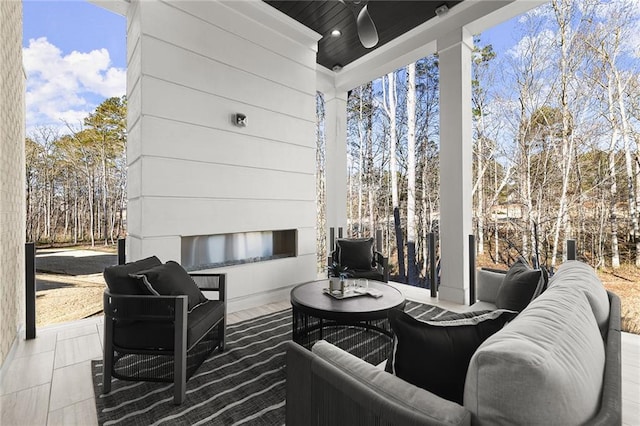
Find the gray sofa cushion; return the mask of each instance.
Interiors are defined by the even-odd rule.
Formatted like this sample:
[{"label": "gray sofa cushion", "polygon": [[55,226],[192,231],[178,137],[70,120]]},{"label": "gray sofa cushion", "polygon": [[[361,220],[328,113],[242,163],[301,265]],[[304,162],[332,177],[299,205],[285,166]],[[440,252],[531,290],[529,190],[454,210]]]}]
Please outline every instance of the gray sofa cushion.
[{"label": "gray sofa cushion", "polygon": [[497,296],[506,274],[506,270],[503,272],[499,272],[483,269],[477,271],[476,281],[477,279],[477,285],[476,296],[479,301],[487,302],[493,304],[495,309],[495,303]]},{"label": "gray sofa cushion", "polygon": [[[320,422],[324,424],[369,424],[365,417],[356,418],[352,423],[349,419],[364,408],[363,416],[373,416],[381,424],[460,425],[470,424],[470,415],[462,406],[439,397],[427,391],[410,384],[348,353],[325,341],[320,340],[313,347],[311,352],[336,369],[328,369],[318,362],[312,367],[316,384],[325,379],[328,383],[323,384],[336,388],[327,395],[317,389],[312,395],[317,402],[320,397],[328,407],[335,398],[348,402],[340,413],[334,413],[333,417],[340,418],[339,422]],[[304,424],[319,424],[308,416]],[[296,376],[295,372],[287,371],[287,375]],[[370,399],[374,396],[379,400]],[[325,416],[332,416],[331,412]]]},{"label": "gray sofa cushion", "polygon": [[557,272],[549,281],[548,287],[561,287],[578,288],[582,290],[586,296],[593,312],[601,332],[601,336],[605,336],[610,312],[609,298],[602,283],[598,278],[593,269],[587,264],[577,261],[567,261],[561,265]]},{"label": "gray sofa cushion", "polygon": [[540,294],[543,284],[542,274],[541,270],[535,270],[530,268],[526,261],[522,258],[518,258],[518,260],[510,267],[505,276],[496,298],[495,304],[498,309],[507,309],[520,312],[536,297]]},{"label": "gray sofa cushion", "polygon": [[472,423],[480,425],[507,425],[519,424],[538,425],[561,424],[581,424],[590,419],[599,409],[605,361],[604,344],[590,305],[581,287],[554,286],[550,288],[533,302],[512,322],[484,342],[472,357],[465,382],[464,405],[473,415]]}]

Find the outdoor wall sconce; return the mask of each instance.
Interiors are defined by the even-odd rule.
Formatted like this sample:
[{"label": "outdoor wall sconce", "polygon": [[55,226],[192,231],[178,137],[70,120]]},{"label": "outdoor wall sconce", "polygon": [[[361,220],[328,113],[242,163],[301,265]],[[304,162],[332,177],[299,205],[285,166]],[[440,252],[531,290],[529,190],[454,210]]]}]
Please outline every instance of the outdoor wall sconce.
[{"label": "outdoor wall sconce", "polygon": [[233,117],[233,122],[236,126],[241,127],[246,127],[248,124],[248,119],[246,115],[241,113],[235,113]]}]

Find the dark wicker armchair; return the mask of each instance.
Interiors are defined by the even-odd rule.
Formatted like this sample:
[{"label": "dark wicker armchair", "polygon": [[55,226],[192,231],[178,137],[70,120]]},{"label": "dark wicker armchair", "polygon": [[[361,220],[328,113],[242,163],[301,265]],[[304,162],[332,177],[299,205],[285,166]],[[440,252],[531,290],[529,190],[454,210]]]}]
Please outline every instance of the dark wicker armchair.
[{"label": "dark wicker armchair", "polygon": [[[174,382],[174,404],[181,404],[185,398],[187,381],[214,349],[224,350],[226,307],[225,274],[189,273],[197,287],[206,292],[213,291],[218,293],[218,300],[210,300],[200,294],[196,287],[181,293],[162,288],[167,295],[150,294],[155,288],[144,289],[159,276],[141,279],[141,275],[154,270],[169,276],[169,280],[177,281],[173,275],[164,273],[163,266],[172,266],[177,273],[186,276],[186,272],[173,262],[162,265],[156,256],[136,262],[107,268],[104,273],[109,289],[104,292],[104,341],[103,394],[111,392],[111,377],[126,380],[168,382]],[[200,297],[192,305],[195,296]]]},{"label": "dark wicker armchair", "polygon": [[336,239],[336,249],[329,255],[328,264],[330,268],[334,263],[340,271],[344,271],[350,278],[365,278],[384,282],[388,282],[389,278],[388,258],[374,249],[374,238],[362,238],[360,239]]}]

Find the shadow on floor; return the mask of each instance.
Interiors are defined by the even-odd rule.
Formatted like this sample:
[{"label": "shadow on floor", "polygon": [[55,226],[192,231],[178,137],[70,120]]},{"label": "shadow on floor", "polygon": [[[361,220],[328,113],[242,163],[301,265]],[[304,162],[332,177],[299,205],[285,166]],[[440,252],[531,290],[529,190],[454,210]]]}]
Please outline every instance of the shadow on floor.
[{"label": "shadow on floor", "polygon": [[75,276],[102,273],[106,267],[117,264],[117,255],[113,254],[104,254],[76,257],[72,256],[65,252],[66,254],[56,255],[36,256],[36,271],[40,273],[46,273],[68,275]]}]

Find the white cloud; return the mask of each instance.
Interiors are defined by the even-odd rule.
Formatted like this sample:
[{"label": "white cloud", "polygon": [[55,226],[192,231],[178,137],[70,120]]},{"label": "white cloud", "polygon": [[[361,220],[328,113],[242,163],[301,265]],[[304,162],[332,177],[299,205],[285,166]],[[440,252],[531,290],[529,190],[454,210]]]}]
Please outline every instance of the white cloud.
[{"label": "white cloud", "polygon": [[46,37],[29,40],[29,46],[23,49],[23,59],[27,77],[27,130],[40,126],[53,126],[65,131],[64,121],[76,125],[87,115],[105,98],[124,95],[126,90],[126,69],[112,67],[109,52],[105,49],[94,50],[86,53],[74,51],[66,55],[57,47],[49,42]]}]

